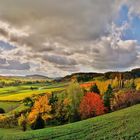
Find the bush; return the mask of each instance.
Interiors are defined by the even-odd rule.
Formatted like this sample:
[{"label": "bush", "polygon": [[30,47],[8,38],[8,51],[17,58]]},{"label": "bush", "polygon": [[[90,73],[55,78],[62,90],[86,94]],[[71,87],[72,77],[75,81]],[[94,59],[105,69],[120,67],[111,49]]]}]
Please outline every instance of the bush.
[{"label": "bush", "polygon": [[2,108],[0,108],[0,114],[4,114],[5,112],[6,111]]},{"label": "bush", "polygon": [[30,97],[26,97],[23,101],[24,105],[27,106],[32,107],[34,103],[34,102]]},{"label": "bush", "polygon": [[16,118],[14,116],[10,116],[0,115],[0,128],[13,128],[17,126],[18,126],[18,122]]},{"label": "bush", "polygon": [[27,122],[26,118],[22,113],[18,120],[18,125],[23,128],[21,129],[24,131],[26,131],[27,127],[26,128]]},{"label": "bush", "polygon": [[105,110],[103,102],[101,98],[98,94],[94,93],[90,92],[92,93],[87,93],[83,98],[80,104],[80,110],[81,118],[84,119],[96,116],[103,114],[104,114],[104,110]]},{"label": "bush", "polygon": [[116,110],[128,107],[136,104],[140,103],[140,93],[136,91],[135,92],[131,91],[127,91],[129,92],[118,95],[115,96],[112,102],[112,110]]}]

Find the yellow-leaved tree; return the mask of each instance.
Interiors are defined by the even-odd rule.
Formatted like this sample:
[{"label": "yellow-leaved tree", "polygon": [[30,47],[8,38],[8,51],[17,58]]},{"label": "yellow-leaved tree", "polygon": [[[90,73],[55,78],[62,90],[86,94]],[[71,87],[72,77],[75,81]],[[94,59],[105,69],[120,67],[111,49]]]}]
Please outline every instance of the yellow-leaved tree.
[{"label": "yellow-leaved tree", "polygon": [[51,118],[50,112],[51,110],[51,105],[49,105],[49,101],[47,95],[42,96],[38,97],[38,98],[35,102],[30,113],[29,112],[28,120],[30,124],[34,123],[37,119],[39,117],[40,117],[45,121],[46,121]]}]

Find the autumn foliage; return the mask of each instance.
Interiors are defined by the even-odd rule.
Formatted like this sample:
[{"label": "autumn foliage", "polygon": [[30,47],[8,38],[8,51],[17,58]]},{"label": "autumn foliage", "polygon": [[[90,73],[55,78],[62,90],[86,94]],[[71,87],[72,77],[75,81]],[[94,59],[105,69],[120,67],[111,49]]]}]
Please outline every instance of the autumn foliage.
[{"label": "autumn foliage", "polygon": [[85,88],[89,88],[95,84],[95,82],[86,82],[88,83],[84,83],[80,84],[80,87]]},{"label": "autumn foliage", "polygon": [[40,96],[35,102],[33,107],[28,117],[29,121],[31,124],[35,122],[38,117],[39,116],[40,116],[45,120],[49,119],[50,117],[51,119],[50,113],[51,109],[51,105],[49,105],[49,101],[47,95],[43,95],[45,96]]},{"label": "autumn foliage", "polygon": [[103,114],[104,114],[104,108],[105,110],[103,102],[100,96],[100,95],[90,92],[92,93],[87,93],[83,98],[80,104],[80,110],[81,118],[83,119],[92,117],[97,116]]},{"label": "autumn foliage", "polygon": [[133,106],[131,105],[139,104],[140,102],[140,93],[137,91],[133,92],[135,91],[128,91],[125,93],[119,94],[114,97],[112,101],[112,109],[113,111],[128,107]]}]

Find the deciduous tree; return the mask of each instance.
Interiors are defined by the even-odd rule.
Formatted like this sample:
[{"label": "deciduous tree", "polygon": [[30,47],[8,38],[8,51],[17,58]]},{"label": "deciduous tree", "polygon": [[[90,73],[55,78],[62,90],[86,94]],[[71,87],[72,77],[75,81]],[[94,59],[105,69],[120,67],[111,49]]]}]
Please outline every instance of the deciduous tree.
[{"label": "deciduous tree", "polygon": [[71,82],[71,83],[68,87],[66,91],[67,97],[70,101],[71,111],[72,116],[71,114],[71,120],[72,122],[75,121],[79,120],[79,112],[78,111],[81,100],[84,94],[84,92],[80,86],[79,83],[75,82]]},{"label": "deciduous tree", "polygon": [[51,110],[51,105],[49,105],[49,101],[47,95],[43,95],[45,96],[40,96],[35,102],[33,107],[28,117],[29,123],[32,124],[40,117],[45,121],[51,118],[50,112]]},{"label": "deciduous tree", "polygon": [[96,116],[103,114],[104,114],[104,106],[103,102],[101,98],[98,94],[90,92],[91,93],[87,93],[83,98],[80,104],[80,110],[79,108],[80,114],[82,119],[88,118]]}]

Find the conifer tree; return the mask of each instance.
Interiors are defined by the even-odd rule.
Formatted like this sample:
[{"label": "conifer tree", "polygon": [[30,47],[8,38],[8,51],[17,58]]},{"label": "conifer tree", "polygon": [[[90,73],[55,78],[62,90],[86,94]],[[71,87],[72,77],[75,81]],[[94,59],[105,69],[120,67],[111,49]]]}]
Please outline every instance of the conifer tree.
[{"label": "conifer tree", "polygon": [[90,91],[94,93],[100,94],[100,91],[97,85],[95,83],[91,88],[91,90]]},{"label": "conifer tree", "polygon": [[107,108],[110,113],[111,109],[111,99],[113,95],[113,90],[110,84],[109,83],[107,91],[104,93],[104,106],[107,107]]},{"label": "conifer tree", "polygon": [[135,90],[136,88],[136,86],[134,80],[133,80],[131,84],[131,88]]}]

